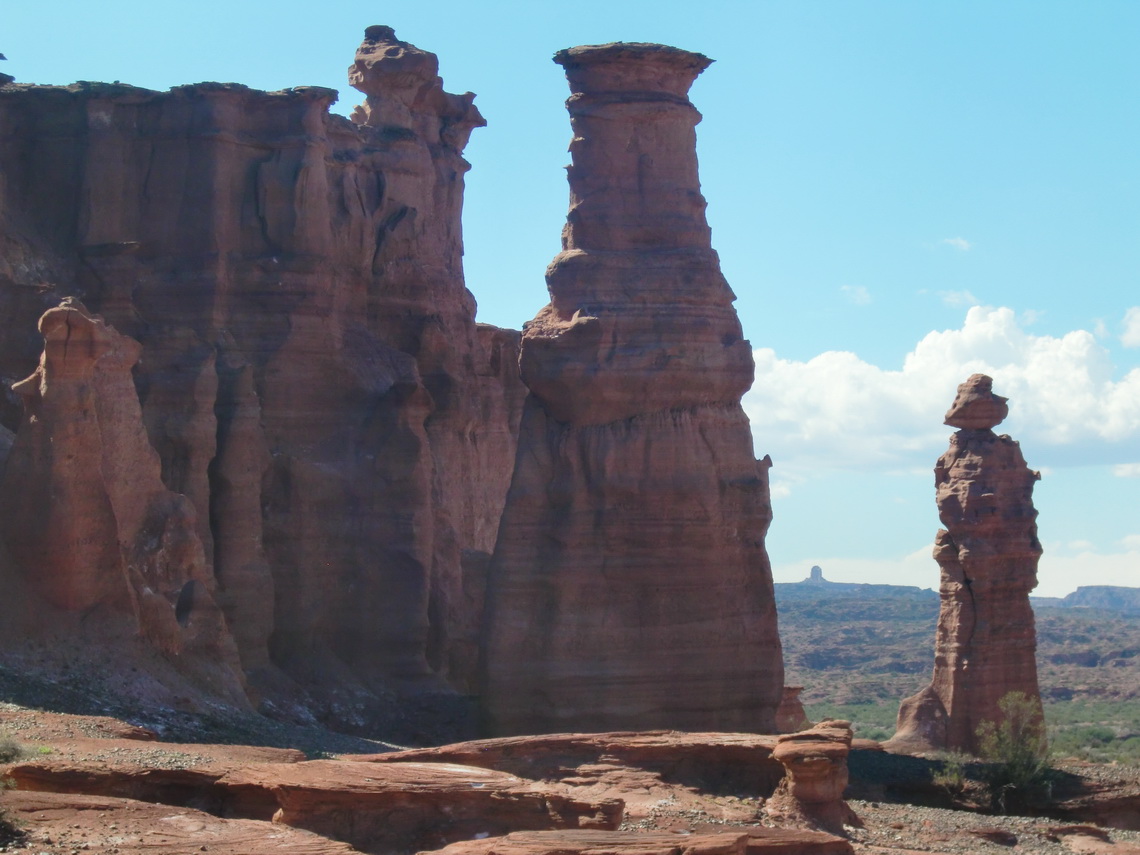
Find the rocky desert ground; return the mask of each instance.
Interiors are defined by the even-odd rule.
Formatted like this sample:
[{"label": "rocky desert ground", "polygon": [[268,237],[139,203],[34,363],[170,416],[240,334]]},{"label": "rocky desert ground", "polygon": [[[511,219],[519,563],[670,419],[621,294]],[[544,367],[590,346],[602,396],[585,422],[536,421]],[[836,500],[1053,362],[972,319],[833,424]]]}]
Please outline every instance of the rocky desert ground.
[{"label": "rocky desert ground", "polygon": [[[167,853],[411,853],[449,847],[450,852],[509,853],[769,853],[1140,853],[1140,769],[1118,766],[1064,765],[1065,786],[1045,816],[1003,816],[954,808],[930,781],[930,762],[885,754],[869,741],[854,743],[847,801],[860,821],[836,835],[802,828],[779,828],[765,810],[781,770],[770,756],[776,737],[663,732],[508,738],[405,751],[329,733],[322,747],[319,729],[307,733],[308,750],[158,739],[154,731],[111,716],[70,714],[4,702],[0,707],[0,739],[21,749],[0,768],[16,786],[0,795],[6,826],[2,851],[34,853]],[[203,721],[200,732],[219,735],[217,722]],[[193,716],[182,716],[180,733],[189,735]]]}]

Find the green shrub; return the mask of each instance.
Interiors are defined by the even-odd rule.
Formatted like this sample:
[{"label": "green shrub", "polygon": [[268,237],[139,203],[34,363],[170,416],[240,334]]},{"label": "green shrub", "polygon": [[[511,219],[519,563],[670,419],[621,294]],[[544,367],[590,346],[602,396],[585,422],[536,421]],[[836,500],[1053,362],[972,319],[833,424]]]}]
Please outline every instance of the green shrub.
[{"label": "green shrub", "polygon": [[959,753],[951,753],[942,757],[940,767],[932,776],[932,780],[935,785],[942,789],[954,800],[961,798],[966,791],[971,778],[967,765],[970,759]]},{"label": "green shrub", "polygon": [[985,765],[982,775],[994,809],[1003,812],[1046,802],[1051,798],[1052,771],[1048,759],[1048,746],[1042,710],[1038,701],[1020,692],[1010,692],[998,703],[1003,717],[1000,722],[984,721],[977,731],[979,754]]},{"label": "green shrub", "polygon": [[9,763],[20,759],[25,756],[26,752],[24,746],[12,739],[8,738],[0,739],[0,763]]}]

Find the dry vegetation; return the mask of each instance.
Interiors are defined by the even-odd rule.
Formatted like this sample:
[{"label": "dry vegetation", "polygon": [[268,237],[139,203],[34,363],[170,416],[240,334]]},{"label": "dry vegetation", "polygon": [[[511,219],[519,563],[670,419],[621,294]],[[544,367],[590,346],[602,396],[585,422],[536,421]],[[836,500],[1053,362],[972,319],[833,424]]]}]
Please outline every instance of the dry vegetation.
[{"label": "dry vegetation", "polygon": [[[777,595],[788,683],[805,685],[803,699],[812,718],[834,716],[852,719],[859,736],[883,740],[892,734],[899,701],[928,683],[933,667],[933,648],[939,601],[935,592],[904,587],[839,585],[831,586],[777,585]],[[1118,761],[1140,764],[1140,614],[1050,605],[1036,606],[1039,675],[1053,755],[1105,762]]]}]

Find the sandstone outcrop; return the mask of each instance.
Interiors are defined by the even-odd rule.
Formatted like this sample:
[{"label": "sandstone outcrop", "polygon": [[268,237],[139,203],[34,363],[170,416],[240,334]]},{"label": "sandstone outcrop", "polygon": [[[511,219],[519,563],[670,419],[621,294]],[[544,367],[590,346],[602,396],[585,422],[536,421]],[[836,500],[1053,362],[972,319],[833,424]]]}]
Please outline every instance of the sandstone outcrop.
[{"label": "sandstone outcrop", "polygon": [[[771,756],[778,737],[758,734],[654,731],[587,734],[557,734],[483,739],[437,747],[358,756],[351,759],[380,763],[420,762],[451,763],[488,768],[532,779],[581,786],[599,784],[627,793],[666,784],[719,793],[755,793],[764,797],[773,793],[784,774],[783,766]],[[641,773],[639,788],[624,788],[632,770]]]},{"label": "sandstone outcrop", "polygon": [[298,762],[285,751],[261,748],[262,762],[257,762],[257,749],[229,750],[225,747],[160,745],[117,752],[113,741],[101,740],[84,759],[46,757],[8,767],[7,773],[20,790],[80,794],[195,807],[220,816],[265,821],[303,829],[371,851],[404,852],[435,848],[477,835],[496,835],[518,830],[574,828],[616,829],[621,822],[624,802],[616,798],[586,798],[505,773],[453,764],[412,762],[380,764],[333,760]]},{"label": "sandstone outcrop", "polygon": [[23,574],[22,585],[59,610],[89,612],[103,610],[123,615],[140,635],[168,654],[189,659],[216,692],[231,701],[244,700],[241,670],[236,648],[214,597],[215,586],[198,536],[196,512],[187,498],[163,486],[159,457],[149,443],[131,372],[142,349],[136,341],[120,334],[70,299],[39,319],[45,347],[37,371],[12,387],[24,400],[24,415],[0,482],[0,532]]},{"label": "sandstone outcrop", "polygon": [[551,303],[524,327],[519,366],[527,388],[514,473],[488,577],[482,693],[486,727],[492,734],[655,728],[772,732],[781,695],[783,670],[765,536],[771,518],[766,459],[757,462],[740,398],[752,381],[753,363],[711,242],[697,175],[694,127],[701,117],[686,97],[690,84],[711,61],[700,55],[655,44],[616,44],[573,48],[556,54],[571,84],[570,208],[560,253],[546,271]]},{"label": "sandstone outcrop", "polygon": [[847,760],[852,744],[852,729],[848,721],[828,720],[802,732],[780,736],[772,756],[783,765],[786,773],[778,788],[765,807],[767,815],[783,824],[804,826],[842,834],[844,826],[860,826],[860,820],[842,798],[849,779]]},{"label": "sandstone outcrop", "polygon": [[[327,112],[337,93],[311,86],[267,94],[234,84],[197,84],[159,93],[119,84],[0,87],[0,210],[0,376],[15,382],[31,373],[43,345],[34,330],[41,314],[48,343],[40,380],[16,386],[32,406],[19,430],[0,496],[8,557],[0,561],[4,578],[26,580],[33,592],[21,610],[53,609],[82,617],[98,605],[134,614],[143,634],[170,652],[183,670],[241,661],[250,697],[285,713],[301,704],[343,727],[370,727],[390,692],[415,687],[469,689],[474,673],[483,577],[509,482],[523,393],[517,367],[518,334],[474,323],[475,303],[463,282],[460,216],[467,136],[484,122],[467,95],[444,93],[433,55],[398,40],[388,27],[369,27],[349,77],[367,98],[352,122]],[[107,323],[79,322],[80,308],[56,309],[63,297],[76,297]],[[12,395],[0,403],[0,423],[13,430],[23,416]],[[81,466],[50,454],[65,433]],[[80,341],[107,354],[87,357],[58,341]],[[76,377],[50,377],[56,363]]]},{"label": "sandstone outcrop", "polygon": [[973,374],[960,388],[944,423],[959,428],[935,468],[936,497],[943,528],[935,539],[934,556],[941,570],[941,606],[936,637],[934,674],[930,686],[901,703],[896,733],[887,746],[901,750],[955,750],[973,753],[978,750],[977,730],[982,723],[1002,720],[999,702],[1007,693],[1020,692],[1039,705],[1034,618],[1028,595],[1037,584],[1036,569],[1042,550],[1037,533],[1031,490],[1041,475],[1027,467],[1017,442],[992,430],[1009,413],[1005,398],[993,394],[991,377]]},{"label": "sandstone outcrop", "polygon": [[361,850],[310,832],[266,821],[223,818],[192,808],[92,795],[17,791],[4,796],[4,808],[26,837],[26,843],[39,852],[114,852],[118,855],[187,855],[204,851],[216,855],[353,855]]}]

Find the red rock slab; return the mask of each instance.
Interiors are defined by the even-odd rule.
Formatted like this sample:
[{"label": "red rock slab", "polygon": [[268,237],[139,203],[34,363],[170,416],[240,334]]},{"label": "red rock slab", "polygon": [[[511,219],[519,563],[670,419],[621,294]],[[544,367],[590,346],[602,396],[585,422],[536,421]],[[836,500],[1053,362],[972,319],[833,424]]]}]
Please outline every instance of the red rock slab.
[{"label": "red rock slab", "polygon": [[321,760],[295,764],[254,765],[232,771],[216,782],[225,792],[226,814],[264,818],[271,808],[273,821],[313,831],[370,851],[410,851],[438,848],[459,840],[506,834],[511,831],[585,828],[616,829],[622,820],[623,804],[619,799],[580,800],[550,787],[502,772],[446,763],[409,763],[381,764],[331,760]]},{"label": "red rock slab", "polygon": [[50,753],[33,755],[32,759],[10,765],[2,772],[20,789],[40,792],[81,793],[179,805],[188,805],[207,810],[221,810],[221,796],[213,784],[230,770],[252,764],[261,766],[294,764],[304,760],[304,753],[295,750],[246,746],[146,742],[120,739],[72,739],[50,745]]},{"label": "red rock slab", "polygon": [[824,833],[798,830],[767,828],[748,828],[696,834],[645,834],[633,832],[565,831],[512,833],[501,838],[458,842],[443,849],[439,855],[778,855],[847,855],[854,851],[848,841]]},{"label": "red rock slab", "polygon": [[119,855],[198,855],[204,851],[214,855],[270,855],[280,853],[291,855],[351,855],[358,851],[347,844],[284,825],[246,819],[224,819],[185,807],[176,807],[94,795],[13,791],[0,796],[0,804],[26,835],[25,841],[30,852],[113,852]]},{"label": "red rock slab", "polygon": [[579,783],[580,766],[595,766],[599,761],[657,772],[663,780],[695,786],[705,790],[736,789],[770,795],[784,774],[782,766],[771,757],[778,736],[741,733],[710,733],[657,731],[584,734],[570,733],[484,739],[437,747],[373,755],[357,755],[352,758],[380,764],[416,760],[447,762],[490,768],[532,779]]}]

